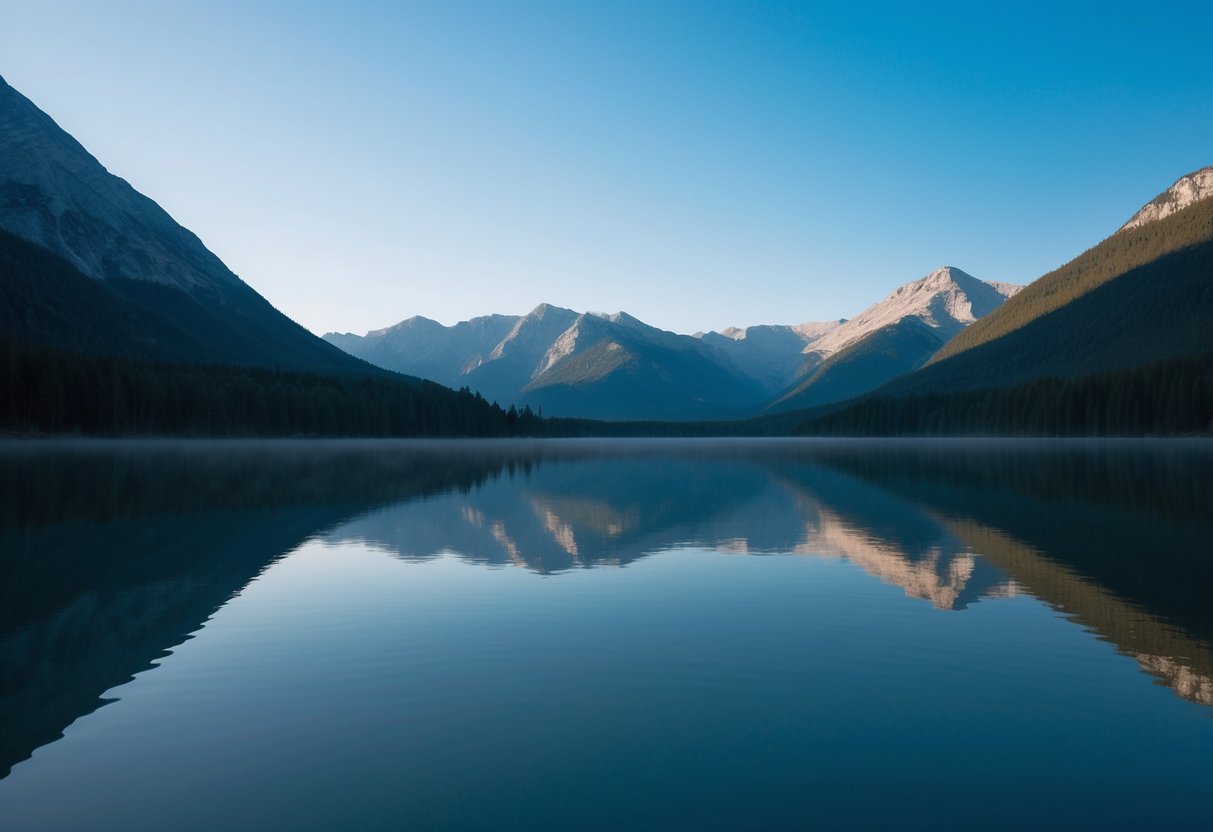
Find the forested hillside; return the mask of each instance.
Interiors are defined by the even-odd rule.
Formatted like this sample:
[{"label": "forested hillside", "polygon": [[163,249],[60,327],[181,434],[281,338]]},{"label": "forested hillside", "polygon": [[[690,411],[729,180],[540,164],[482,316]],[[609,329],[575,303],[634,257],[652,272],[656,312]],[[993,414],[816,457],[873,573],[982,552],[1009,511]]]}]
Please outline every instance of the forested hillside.
[{"label": "forested hillside", "polygon": [[792,430],[803,435],[844,436],[1120,436],[1213,434],[1213,352],[1111,372],[1072,378],[1049,377],[1004,387],[893,396],[874,395],[829,412],[810,413]]},{"label": "forested hillside", "polygon": [[[940,349],[931,362],[936,363],[992,342],[1028,325],[1127,273],[1184,249],[1213,239],[1213,199],[1206,199],[1161,220],[1120,231],[1058,269],[1039,278],[993,312],[959,333]],[[1169,302],[1165,295],[1159,298],[1160,303]]]},{"label": "forested hillside", "polygon": [[467,391],[453,391],[433,383],[395,378],[364,378],[216,365],[185,364],[87,354],[54,348],[34,347],[0,339],[0,432],[19,434],[67,434],[113,436],[500,436],[533,434],[540,423],[529,411],[504,410]]},{"label": "forested hillside", "polygon": [[[1206,238],[1126,271],[1065,305],[1035,319],[997,339],[936,362],[888,384],[874,395],[886,397],[977,389],[1016,384],[1049,377],[1071,378],[1132,368],[1175,358],[1198,356],[1213,351],[1213,239]],[[1154,225],[1202,217],[1213,237],[1213,200]]]}]

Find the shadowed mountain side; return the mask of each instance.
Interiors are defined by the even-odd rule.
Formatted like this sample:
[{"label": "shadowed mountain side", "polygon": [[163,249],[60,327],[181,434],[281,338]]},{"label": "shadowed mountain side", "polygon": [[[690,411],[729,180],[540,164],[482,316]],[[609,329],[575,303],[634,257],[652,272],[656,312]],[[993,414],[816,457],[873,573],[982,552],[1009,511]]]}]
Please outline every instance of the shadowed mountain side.
[{"label": "shadowed mountain side", "polygon": [[[0,228],[6,232],[0,257],[0,294],[16,307],[4,310],[6,326],[15,322],[38,343],[63,346],[109,355],[111,337],[125,355],[135,348],[141,356],[177,361],[176,349],[184,349],[184,360],[318,371],[379,374],[377,370],[329,345],[286,317],[235,275],[192,233],[175,222],[161,207],[113,174],[35,105],[0,78]],[[11,234],[61,257],[57,264],[13,245]],[[96,292],[80,286],[79,280],[97,281]]]},{"label": "shadowed mountain side", "polygon": [[[472,371],[487,359],[493,348],[503,340],[519,320],[517,316],[491,315],[473,319],[448,327],[429,319],[417,316],[385,329],[372,332],[363,337],[350,334],[328,333],[323,337],[330,343],[377,366],[436,381],[444,385],[458,387],[467,382],[461,376]],[[495,386],[489,383],[488,387],[491,391]]]},{"label": "shadowed mountain side", "polygon": [[[1185,328],[1189,319],[1203,313],[1200,322],[1207,322],[1209,301],[1199,290],[1210,285],[1208,243],[1213,237],[1213,199],[1205,199],[1162,219],[1118,232],[1056,270],[1039,278],[996,310],[951,339],[933,359],[933,365],[982,347],[1003,343],[1003,349],[983,352],[983,360],[1014,357],[1016,349],[1033,348],[1035,355],[1073,364],[1086,354],[1101,358],[1098,366],[1084,368],[1088,373],[1107,366],[1131,366],[1173,353],[1174,342],[1168,332],[1168,324]],[[1064,339],[1061,329],[1036,329],[1031,337],[1006,340],[1012,334],[1046,318],[1077,326],[1081,338]],[[1110,283],[1121,283],[1120,289],[1083,306],[1084,316],[1060,315],[1086,296]],[[967,382],[960,368],[970,368],[970,362],[950,362],[953,369],[923,378],[942,379],[949,373],[962,373],[953,386]],[[1198,310],[1189,310],[1188,301],[1205,297]],[[1200,246],[1202,250],[1189,257],[1179,256],[1187,249]],[[1131,301],[1145,304],[1140,319]],[[1049,363],[1036,376],[1056,372]],[[1079,350],[1078,354],[1058,353],[1062,348]],[[1134,351],[1143,346],[1148,351],[1140,356]],[[1161,342],[1150,351],[1151,339]]]},{"label": "shadowed mountain side", "polygon": [[941,331],[931,327],[918,318],[910,317],[871,333],[827,358],[808,373],[806,378],[772,405],[770,410],[777,412],[814,407],[819,405],[850,399],[875,389],[889,381],[921,367],[945,341]]},{"label": "shadowed mountain side", "polygon": [[522,390],[521,401],[535,409],[542,408],[544,413],[566,417],[612,420],[731,418],[750,414],[766,396],[761,386],[696,351],[637,345],[625,338],[604,338],[577,354],[564,359]]},{"label": "shadowed mountain side", "polygon": [[241,283],[226,284],[188,294],[173,285],[115,277],[103,282],[83,275],[62,257],[0,229],[0,332],[23,343],[71,350],[83,353],[169,361],[272,367],[378,376],[386,375],[382,370],[342,353],[284,317]]},{"label": "shadowed mountain side", "polygon": [[876,395],[899,395],[997,387],[1045,377],[1076,377],[1144,365],[1175,357],[1196,356],[1213,351],[1213,249],[1213,240],[1165,256],[1130,271],[1054,311],[1037,318],[1002,337],[931,364],[880,389]]},{"label": "shadowed mountain side", "polygon": [[331,436],[506,435],[530,429],[516,418],[472,396],[392,374],[345,353],[287,318],[234,274],[194,236],[152,201],[112,174],[41,111],[0,79],[0,431],[26,435],[326,435]]},{"label": "shadowed mountain side", "polygon": [[90,277],[103,280],[118,276],[175,285],[186,290],[240,282],[194,234],[180,226],[158,205],[113,174],[39,108],[0,78],[0,199],[0,227],[58,253]]}]

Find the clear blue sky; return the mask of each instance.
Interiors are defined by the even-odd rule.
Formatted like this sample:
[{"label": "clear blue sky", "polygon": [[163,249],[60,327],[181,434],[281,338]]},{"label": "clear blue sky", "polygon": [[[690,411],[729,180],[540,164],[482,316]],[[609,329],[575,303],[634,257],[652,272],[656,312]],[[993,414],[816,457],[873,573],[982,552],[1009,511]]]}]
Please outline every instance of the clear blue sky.
[{"label": "clear blue sky", "polygon": [[0,72],[117,173],[160,203],[280,309],[313,330],[366,331],[419,313],[447,323],[488,312],[524,312],[542,301],[599,312],[620,310],[675,331],[849,317],[898,285],[947,263],[990,280],[1027,282],[1100,240],[1179,175],[1213,162],[1213,2],[943,4],[587,2],[526,3],[72,2],[0,0]]}]

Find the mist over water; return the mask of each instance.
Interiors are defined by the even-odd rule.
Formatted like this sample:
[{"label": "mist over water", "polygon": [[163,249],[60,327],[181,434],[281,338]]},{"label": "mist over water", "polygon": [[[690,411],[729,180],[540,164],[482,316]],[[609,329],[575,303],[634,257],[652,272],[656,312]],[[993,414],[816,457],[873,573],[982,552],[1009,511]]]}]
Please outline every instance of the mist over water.
[{"label": "mist over water", "polygon": [[832,827],[1047,828],[1208,823],[1207,785],[1213,778],[1213,448],[1207,442],[615,440],[510,442],[253,442],[11,443],[0,448],[0,819],[17,829],[413,828]]}]

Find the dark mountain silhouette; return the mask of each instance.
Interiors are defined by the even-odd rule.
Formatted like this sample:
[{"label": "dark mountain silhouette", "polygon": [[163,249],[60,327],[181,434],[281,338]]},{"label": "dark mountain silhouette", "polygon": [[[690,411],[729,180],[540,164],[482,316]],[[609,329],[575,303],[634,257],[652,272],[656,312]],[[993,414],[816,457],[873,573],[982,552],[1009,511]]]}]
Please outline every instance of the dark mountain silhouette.
[{"label": "dark mountain silhouette", "polygon": [[[283,315],[235,275],[191,233],[125,181],[109,173],[91,154],[25,97],[0,79],[0,229],[58,255],[62,262],[41,259],[6,236],[3,241],[3,291],[9,300],[4,326],[20,321],[20,334],[36,342],[84,349],[97,353],[139,354],[167,360],[190,360],[317,371],[372,374],[378,371],[332,347]],[[81,276],[95,282],[91,287],[81,283]]]}]

